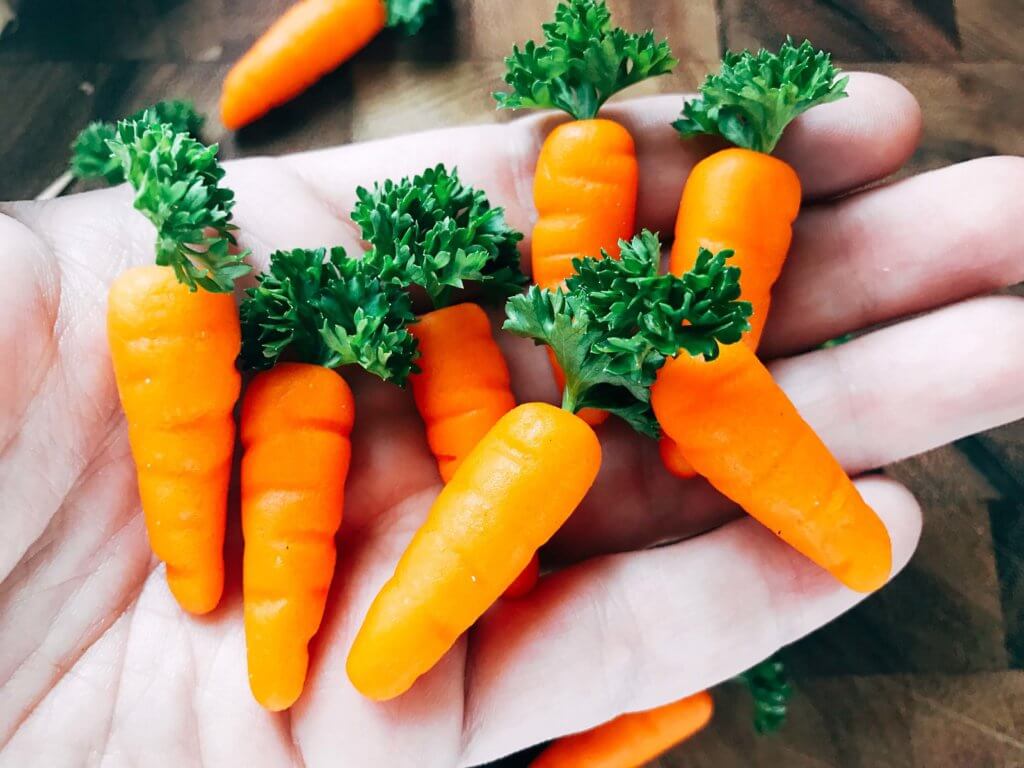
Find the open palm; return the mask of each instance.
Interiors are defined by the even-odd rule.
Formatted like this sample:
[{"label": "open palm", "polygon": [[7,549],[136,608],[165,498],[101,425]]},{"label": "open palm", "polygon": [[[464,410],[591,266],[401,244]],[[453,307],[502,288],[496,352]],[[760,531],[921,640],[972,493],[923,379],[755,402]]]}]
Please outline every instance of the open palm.
[{"label": "open palm", "polygon": [[[498,605],[409,694],[384,705],[363,700],[344,676],[344,657],[366,609],[441,486],[409,394],[349,373],[358,413],[337,572],[303,697],[289,713],[267,714],[252,700],[247,683],[239,580],[241,544],[235,521],[227,544],[228,582],[221,608],[199,620],[178,609],[148,548],[105,339],[105,295],[116,273],[152,258],[152,231],[122,187],[45,203],[8,204],[0,208],[0,351],[0,498],[4,499],[0,560],[0,765],[195,765],[464,766],[714,685],[834,618],[859,599],[729,506],[701,481],[678,482],[662,471],[655,447],[612,422],[601,429],[606,462],[597,486],[545,554],[559,569],[526,600]],[[808,197],[763,347],[781,384],[851,473],[859,473],[1024,415],[1024,302],[1006,296],[960,301],[1023,279],[1024,159],[979,160],[850,195],[898,170],[914,150],[920,130],[919,107],[903,88],[880,76],[854,75],[848,100],[816,109],[793,125],[779,152],[799,171]],[[275,248],[340,244],[358,250],[357,232],[348,217],[356,186],[444,162],[507,208],[511,224],[530,231],[532,160],[554,118],[543,116],[500,126],[463,128],[276,159],[255,159],[229,165],[227,182],[237,193],[236,221],[258,267]],[[669,125],[680,97],[656,97],[609,108],[636,136],[641,166],[640,225],[669,232],[682,184],[699,151],[678,141]],[[910,558],[920,529],[919,509],[908,493],[891,480],[872,475],[857,484],[890,528],[899,567]],[[519,400],[555,398],[545,355],[528,343],[502,336]],[[829,337],[914,315],[838,348],[810,352]]]}]

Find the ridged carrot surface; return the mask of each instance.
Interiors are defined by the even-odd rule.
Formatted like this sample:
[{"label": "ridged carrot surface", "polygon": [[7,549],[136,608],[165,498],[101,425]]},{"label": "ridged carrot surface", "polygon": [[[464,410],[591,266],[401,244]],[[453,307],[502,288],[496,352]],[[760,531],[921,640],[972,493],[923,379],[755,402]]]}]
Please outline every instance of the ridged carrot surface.
[{"label": "ridged carrot surface", "polygon": [[516,405],[510,387],[509,372],[504,358],[496,342],[486,313],[476,304],[465,303],[429,312],[408,328],[417,340],[421,356],[417,361],[420,371],[409,378],[418,410],[426,425],[428,443],[437,460],[441,478],[447,483],[464,459],[497,421]]},{"label": "ridged carrot surface", "polygon": [[741,270],[741,298],[752,303],[751,329],[744,342],[757,349],[771,303],[771,291],[783,267],[792,238],[792,226],[800,210],[801,186],[795,171],[785,162],[764,153],[738,148],[730,148],[710,155],[695,166],[686,182],[680,205],[670,263],[671,272],[681,275],[693,267],[700,247],[716,252],[729,248],[735,252],[729,264]]},{"label": "ridged carrot surface", "polygon": [[358,691],[373,700],[388,700],[403,693],[438,662],[468,628],[504,593],[538,550],[568,518],[591,486],[600,467],[601,449],[593,430],[576,416],[547,404],[531,403],[516,408],[504,416],[478,444],[436,499],[426,520],[405,551],[392,576],[371,605],[350,652],[347,664],[348,676]]},{"label": "ridged carrot surface", "polygon": [[111,284],[108,302],[108,337],[117,385],[127,422],[132,452],[136,463],[140,496],[153,551],[166,564],[169,587],[184,610],[200,615],[213,610],[221,597],[224,576],[223,551],[226,506],[235,430],[232,412],[240,390],[240,377],[234,365],[240,346],[239,320],[232,295],[188,290],[168,267],[146,266],[126,271]]},{"label": "ridged carrot surface", "polygon": [[890,576],[892,561],[890,539],[885,525],[865,502],[834,456],[800,415],[748,344],[723,345],[719,356],[713,363],[683,355],[666,363],[651,390],[653,410],[664,432],[676,442],[697,472],[771,531],[855,591],[870,592],[882,586]]},{"label": "ridged carrot surface", "polygon": [[225,80],[221,103],[222,122],[230,129],[238,129],[303,92],[322,77],[342,64],[363,48],[385,28],[388,13],[383,0],[299,0],[277,20],[231,70]]},{"label": "ridged carrot surface", "polygon": [[241,480],[242,522],[245,542],[243,575],[244,611],[250,685],[255,697],[266,708],[276,711],[290,707],[302,692],[309,662],[308,644],[320,625],[336,562],[335,535],[342,521],[344,489],[350,461],[354,406],[350,389],[338,373],[314,364],[282,363],[254,377],[243,400],[241,435],[244,451]]},{"label": "ridged carrot surface", "polygon": [[[700,246],[713,251],[732,249],[735,253],[730,263],[741,270],[741,298],[752,303],[751,327],[743,342],[757,349],[771,305],[771,291],[781,272],[791,243],[793,224],[800,210],[801,186],[795,171],[785,162],[763,153],[739,148],[731,148],[714,153],[696,165],[686,182],[679,209],[669,270],[680,275],[693,268]],[[686,478],[696,474],[688,461],[670,439],[662,437],[661,454],[666,467],[676,476]]]},{"label": "ridged carrot surface", "polygon": [[709,693],[703,692],[688,698],[646,711],[626,714],[590,730],[558,739],[531,763],[531,768],[640,768],[663,753],[694,735],[710,722],[715,707]]},{"label": "ridged carrot surface", "polygon": [[613,257],[618,254],[618,241],[634,236],[638,180],[638,166],[633,138],[625,128],[612,120],[599,119],[573,121],[561,125],[549,134],[542,147],[535,172],[534,197],[538,218],[532,237],[532,273],[534,282],[541,287],[555,288],[571,275],[573,258],[599,258],[603,248]]}]

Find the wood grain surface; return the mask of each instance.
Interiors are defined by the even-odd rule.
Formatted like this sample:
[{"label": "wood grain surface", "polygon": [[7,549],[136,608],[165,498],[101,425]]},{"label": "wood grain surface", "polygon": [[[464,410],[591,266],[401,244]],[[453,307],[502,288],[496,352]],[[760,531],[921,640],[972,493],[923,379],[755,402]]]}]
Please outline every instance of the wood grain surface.
[{"label": "wood grain surface", "polygon": [[[797,692],[788,729],[773,739],[753,736],[743,692],[726,688],[719,693],[719,713],[710,729],[657,764],[683,768],[1022,768],[1024,755],[1024,425],[1017,423],[901,463],[885,470],[912,488],[925,507],[926,527],[919,552],[905,572],[879,596],[784,653],[795,674]],[[923,104],[927,133],[907,173],[998,153],[1024,154],[1024,8],[1023,0],[609,0],[624,26],[653,27],[670,38],[682,62],[677,73],[647,87],[659,91],[691,89],[726,47],[776,45],[788,33],[833,49],[845,68],[879,71],[903,81]],[[162,97],[189,97],[205,112],[215,115],[220,81],[231,63],[289,2],[277,0],[21,0],[19,27],[0,42],[0,199],[31,198],[65,169],[68,142],[91,119],[118,117]],[[239,135],[229,135],[212,121],[206,137],[222,142],[225,156],[275,154],[455,124],[507,119],[493,110],[488,94],[496,86],[510,42],[534,36],[554,5],[553,0],[452,0],[416,39],[384,34],[356,59],[294,102]],[[502,765],[525,765],[524,755]]]}]

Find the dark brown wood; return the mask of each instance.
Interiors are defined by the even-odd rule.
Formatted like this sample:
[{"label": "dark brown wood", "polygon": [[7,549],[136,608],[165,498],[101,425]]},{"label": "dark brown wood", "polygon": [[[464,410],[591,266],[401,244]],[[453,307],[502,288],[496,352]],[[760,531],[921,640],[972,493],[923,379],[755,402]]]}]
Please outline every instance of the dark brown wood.
[{"label": "dark brown wood", "polygon": [[[750,726],[748,699],[736,686],[719,691],[716,723],[705,733],[661,760],[660,765],[701,768],[1020,768],[1024,761],[1024,425],[1018,423],[888,468],[919,496],[928,519],[920,550],[907,570],[882,594],[784,653],[797,681],[791,724],[776,738],[756,738]],[[996,153],[1024,154],[1024,2],[1008,0],[609,0],[614,12],[629,27],[651,26],[670,38],[682,63],[677,74],[644,86],[648,92],[693,88],[723,48],[776,44],[787,32],[833,49],[842,63],[883,72],[903,81],[923,104],[927,129],[912,172]],[[230,64],[290,0],[23,0],[19,30],[0,42],[0,199],[32,197],[63,170],[69,141],[90,119],[118,117],[161,98],[188,96],[205,112],[215,116],[220,81]],[[222,142],[226,157],[279,153],[465,122],[501,120],[489,101],[511,41],[533,37],[555,0],[453,0],[418,38],[384,34],[354,60],[294,102],[236,136],[227,133],[212,119],[206,136]],[[502,764],[525,765],[523,756]]]}]

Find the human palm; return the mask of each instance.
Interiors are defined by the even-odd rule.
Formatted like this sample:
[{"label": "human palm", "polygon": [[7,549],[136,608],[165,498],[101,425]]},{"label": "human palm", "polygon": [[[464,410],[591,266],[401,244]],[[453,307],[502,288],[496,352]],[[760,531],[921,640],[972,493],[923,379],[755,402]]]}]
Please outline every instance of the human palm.
[{"label": "human palm", "polygon": [[[0,487],[5,504],[0,564],[0,765],[225,765],[465,766],[709,687],[827,622],[860,599],[732,508],[701,481],[679,482],[662,470],[655,447],[612,421],[600,430],[606,458],[597,485],[545,554],[558,568],[525,600],[496,606],[410,693],[385,705],[361,699],[344,676],[344,657],[366,608],[441,486],[409,394],[346,371],[357,401],[357,421],[337,571],[303,697],[289,713],[270,714],[248,692],[240,594],[240,536],[234,519],[227,543],[228,582],[221,608],[195,619],[178,609],[148,548],[104,333],[105,291],[117,272],[152,258],[152,231],[121,188],[44,203],[7,204],[0,209],[0,354],[7,368],[0,378]],[[848,100],[816,109],[793,125],[779,152],[799,171],[808,197],[763,346],[778,380],[851,473],[860,473],[1024,414],[1020,352],[1024,336],[1024,303],[1006,296],[960,301],[1024,279],[1024,251],[1015,228],[1024,211],[1024,161],[1014,158],[978,160],[848,196],[898,170],[914,150],[920,130],[919,108],[905,89],[880,76],[854,75]],[[229,165],[227,182],[237,193],[236,221],[258,267],[274,248],[341,244],[357,250],[357,231],[347,217],[357,186],[445,162],[507,209],[511,223],[529,232],[532,163],[551,117],[538,117],[503,126],[463,128],[270,160],[258,158]],[[609,108],[636,136],[641,167],[640,225],[669,232],[682,183],[700,150],[679,142],[669,126],[680,98],[657,97]],[[870,475],[857,486],[891,529],[897,565],[906,564],[916,544],[921,518],[913,498],[890,479]],[[529,343],[502,335],[519,400],[554,398],[546,356]],[[811,351],[829,337],[916,315],[833,350]]]}]

